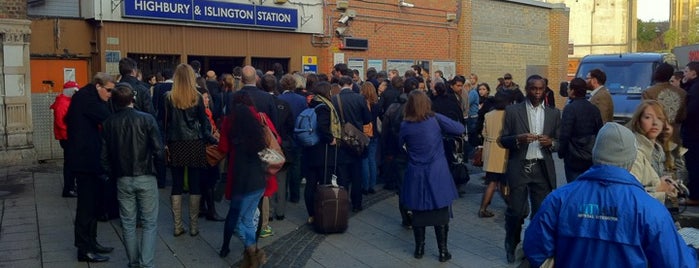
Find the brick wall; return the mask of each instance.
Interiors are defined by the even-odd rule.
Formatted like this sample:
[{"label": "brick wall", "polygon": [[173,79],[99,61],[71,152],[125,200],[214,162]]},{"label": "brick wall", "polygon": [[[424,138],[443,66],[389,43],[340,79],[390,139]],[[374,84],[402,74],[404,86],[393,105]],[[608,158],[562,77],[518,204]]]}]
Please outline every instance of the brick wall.
[{"label": "brick wall", "polygon": [[[488,82],[491,86],[492,91],[497,84],[497,78],[502,77],[504,73],[511,73],[515,82],[523,88],[527,75],[539,74],[550,79],[550,88],[557,92],[559,82],[565,78],[567,62],[568,20],[568,11],[562,6],[554,8],[520,4],[506,1],[472,0],[473,29],[470,42],[471,72],[478,73],[480,82]],[[562,99],[555,102],[559,104],[565,103]]]},{"label": "brick wall", "polygon": [[345,54],[345,60],[350,58],[412,60],[454,60],[458,57],[457,52],[458,48],[457,43],[458,38],[456,22],[447,22],[446,13],[457,13],[457,0],[405,0],[416,6],[412,8],[398,7],[398,0],[376,0],[363,2],[351,0],[349,9],[355,10],[357,15],[349,24],[345,33],[358,38],[367,38],[369,42],[369,49],[364,51],[358,50],[340,50],[341,40],[334,32],[336,28],[342,25],[337,22],[341,15],[342,11],[336,10],[334,1],[330,2],[325,10],[326,24],[330,22],[330,28],[325,31],[333,35],[330,45],[319,58],[319,72],[329,73],[333,63],[333,54],[337,52]]},{"label": "brick wall", "polygon": [[27,4],[25,0],[2,0],[0,3],[0,19],[26,19],[27,15]]}]

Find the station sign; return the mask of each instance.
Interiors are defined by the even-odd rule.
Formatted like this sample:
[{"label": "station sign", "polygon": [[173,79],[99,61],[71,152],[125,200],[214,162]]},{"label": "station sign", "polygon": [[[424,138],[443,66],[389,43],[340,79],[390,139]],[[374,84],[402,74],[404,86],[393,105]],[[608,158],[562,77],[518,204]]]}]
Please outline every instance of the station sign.
[{"label": "station sign", "polygon": [[294,9],[226,2],[205,0],[125,0],[123,3],[123,17],[128,17],[146,19],[154,19],[171,20],[204,23],[227,24],[232,25],[290,29],[294,30],[298,28],[298,11]]}]

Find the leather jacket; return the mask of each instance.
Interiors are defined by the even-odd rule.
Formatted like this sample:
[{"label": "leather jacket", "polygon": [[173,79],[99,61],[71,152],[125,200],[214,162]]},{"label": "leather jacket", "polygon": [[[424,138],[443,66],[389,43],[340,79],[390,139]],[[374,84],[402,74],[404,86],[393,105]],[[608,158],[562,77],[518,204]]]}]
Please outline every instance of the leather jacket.
[{"label": "leather jacket", "polygon": [[212,135],[212,128],[205,111],[205,107],[203,102],[203,98],[200,94],[197,101],[197,105],[184,110],[176,108],[172,105],[169,92],[165,97],[165,107],[164,124],[165,140],[166,142],[203,139],[205,143],[213,144],[217,144],[217,140]]},{"label": "leather jacket", "polygon": [[130,107],[126,107],[118,110],[106,120],[103,125],[101,159],[103,167],[110,177],[116,178],[130,176],[152,175],[154,164],[164,164],[164,150],[158,127],[153,116]]}]

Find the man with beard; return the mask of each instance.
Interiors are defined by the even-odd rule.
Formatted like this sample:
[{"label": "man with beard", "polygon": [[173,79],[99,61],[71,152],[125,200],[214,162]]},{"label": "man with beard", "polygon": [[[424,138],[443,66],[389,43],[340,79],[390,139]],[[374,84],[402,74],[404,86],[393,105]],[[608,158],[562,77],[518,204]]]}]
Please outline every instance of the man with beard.
[{"label": "man with beard", "polygon": [[589,101],[599,109],[602,117],[603,123],[612,122],[614,113],[614,105],[609,91],[604,85],[606,81],[606,74],[600,69],[593,69],[587,74],[586,78],[589,90],[592,90]]}]

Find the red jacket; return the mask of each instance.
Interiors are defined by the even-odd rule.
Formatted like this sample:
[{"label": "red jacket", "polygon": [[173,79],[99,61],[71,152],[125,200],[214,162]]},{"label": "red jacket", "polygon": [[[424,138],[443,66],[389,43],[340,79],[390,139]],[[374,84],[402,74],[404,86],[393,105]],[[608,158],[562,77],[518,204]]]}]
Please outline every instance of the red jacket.
[{"label": "red jacket", "polygon": [[71,98],[63,94],[59,94],[56,98],[54,103],[50,107],[50,109],[54,110],[54,134],[56,140],[68,140],[67,128],[66,124],[64,120],[68,110],[71,100]]}]

